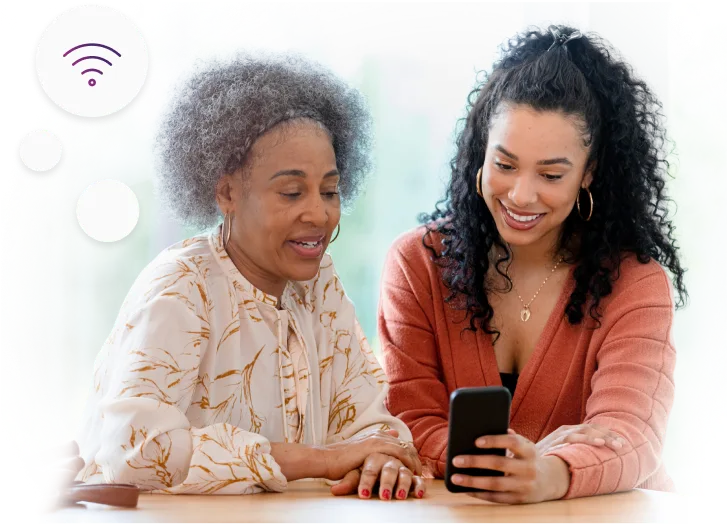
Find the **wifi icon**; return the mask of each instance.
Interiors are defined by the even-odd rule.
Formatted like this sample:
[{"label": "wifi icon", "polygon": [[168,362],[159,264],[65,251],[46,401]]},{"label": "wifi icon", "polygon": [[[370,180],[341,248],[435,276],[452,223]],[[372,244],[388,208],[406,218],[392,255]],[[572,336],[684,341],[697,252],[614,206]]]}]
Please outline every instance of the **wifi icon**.
[{"label": "wifi icon", "polygon": [[35,57],[38,79],[45,93],[57,106],[71,114],[83,117],[100,117],[112,114],[127,106],[140,92],[147,76],[149,61],[147,45],[139,28],[124,14],[112,8],[94,5],[82,5],[63,12],[48,25],[39,41]]},{"label": "wifi icon", "polygon": [[[89,60],[97,60],[103,62],[109,66],[113,65],[111,61],[103,57],[94,55],[88,55],[77,59],[72,63],[72,67],[84,61],[85,63],[80,67],[84,67],[88,65],[97,65],[101,68],[100,64],[93,62],[86,62]],[[81,48],[90,47],[98,47],[106,49],[121,57],[120,53],[111,47],[103,44],[95,43],[86,43],[74,47],[70,49],[63,54],[64,58],[73,52]],[[82,71],[80,75],[84,75],[87,73],[97,73],[103,76],[103,71],[94,67],[90,67]],[[96,85],[96,81],[93,77],[88,80],[88,85],[92,87]]]}]

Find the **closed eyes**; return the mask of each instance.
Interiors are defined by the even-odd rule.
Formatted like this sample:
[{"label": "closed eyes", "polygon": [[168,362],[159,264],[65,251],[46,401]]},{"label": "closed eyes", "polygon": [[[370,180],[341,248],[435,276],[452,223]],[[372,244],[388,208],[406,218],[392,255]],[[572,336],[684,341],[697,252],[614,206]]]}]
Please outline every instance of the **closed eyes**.
[{"label": "closed eyes", "polygon": [[[291,193],[279,193],[283,196],[287,198],[292,200],[296,199],[301,196],[302,192],[295,192]],[[322,192],[321,194],[327,199],[334,199],[340,193],[336,191],[332,191],[330,192]]]},{"label": "closed eyes", "polygon": [[[515,168],[509,164],[505,164],[498,162],[494,162],[495,166],[500,170],[504,172],[510,172],[515,170]],[[557,174],[541,173],[542,177],[549,181],[556,181],[561,179],[564,175]]]}]

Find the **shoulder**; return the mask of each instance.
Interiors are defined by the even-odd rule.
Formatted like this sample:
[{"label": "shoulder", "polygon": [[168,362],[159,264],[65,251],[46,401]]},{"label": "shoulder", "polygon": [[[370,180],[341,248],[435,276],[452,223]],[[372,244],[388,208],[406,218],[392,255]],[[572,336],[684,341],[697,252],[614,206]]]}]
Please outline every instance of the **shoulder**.
[{"label": "shoulder", "polygon": [[617,272],[613,288],[613,294],[631,297],[635,300],[655,300],[672,305],[672,289],[670,280],[666,271],[659,263],[652,259],[645,263],[639,261],[635,255],[627,254],[622,257],[620,266]]},{"label": "shoulder", "polygon": [[421,300],[429,300],[432,296],[441,294],[441,289],[443,285],[442,272],[442,265],[446,262],[436,256],[442,254],[444,235],[436,230],[431,223],[424,226],[420,226],[404,233],[395,239],[390,247],[384,262],[382,278],[382,287],[383,299],[390,296],[398,296],[403,292],[412,292]]},{"label": "shoulder", "polygon": [[673,292],[670,279],[666,271],[659,263],[652,259],[645,263],[641,262],[634,254],[624,254],[621,259],[620,265],[614,273],[614,280],[611,294],[603,299],[603,304],[606,316],[613,315],[619,316],[629,311],[644,308],[656,308],[673,311],[675,306]]},{"label": "shoulder", "polygon": [[387,267],[392,264],[405,265],[419,271],[433,265],[433,256],[434,252],[441,253],[443,247],[442,243],[443,235],[435,230],[429,225],[414,228],[400,235],[392,242],[387,255],[386,265]]},{"label": "shoulder", "polygon": [[215,259],[206,235],[200,235],[183,240],[172,245],[160,252],[142,271],[135,282],[132,291],[143,293],[148,298],[177,290],[188,288],[196,288],[196,295],[205,295],[202,289],[209,278],[217,272]]}]

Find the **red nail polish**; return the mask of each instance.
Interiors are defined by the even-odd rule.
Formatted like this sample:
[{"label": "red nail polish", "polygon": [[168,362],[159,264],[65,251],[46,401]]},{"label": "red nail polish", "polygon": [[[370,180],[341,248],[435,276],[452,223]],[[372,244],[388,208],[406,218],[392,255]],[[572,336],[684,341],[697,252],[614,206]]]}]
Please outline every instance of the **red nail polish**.
[{"label": "red nail polish", "polygon": [[424,494],[425,493],[421,490],[417,492],[417,496],[418,498],[422,498]]},{"label": "red nail polish", "polygon": [[361,495],[366,498],[368,498],[370,495],[370,491],[367,489],[365,489],[361,491]]},{"label": "red nail polish", "polygon": [[406,493],[402,488],[398,493],[398,498],[400,499],[404,499],[406,497]]},{"label": "red nail polish", "polygon": [[385,489],[382,494],[383,499],[388,500],[390,499],[391,495],[391,493],[389,489]]}]

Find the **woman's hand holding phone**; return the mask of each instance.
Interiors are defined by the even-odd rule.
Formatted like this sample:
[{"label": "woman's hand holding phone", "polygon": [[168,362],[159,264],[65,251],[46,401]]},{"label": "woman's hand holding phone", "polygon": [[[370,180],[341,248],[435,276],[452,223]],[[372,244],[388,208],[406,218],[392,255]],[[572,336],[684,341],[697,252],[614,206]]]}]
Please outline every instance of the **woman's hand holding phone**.
[{"label": "woman's hand holding phone", "polygon": [[503,472],[505,476],[470,476],[457,473],[451,477],[452,484],[489,491],[467,493],[471,496],[492,502],[509,504],[524,503],[532,503],[562,498],[567,492],[570,484],[570,473],[568,465],[557,456],[542,456],[534,443],[509,428],[507,435],[496,435],[480,437],[476,442],[477,449],[506,449],[506,456],[490,455],[459,455],[452,460],[456,467],[494,470]]}]

